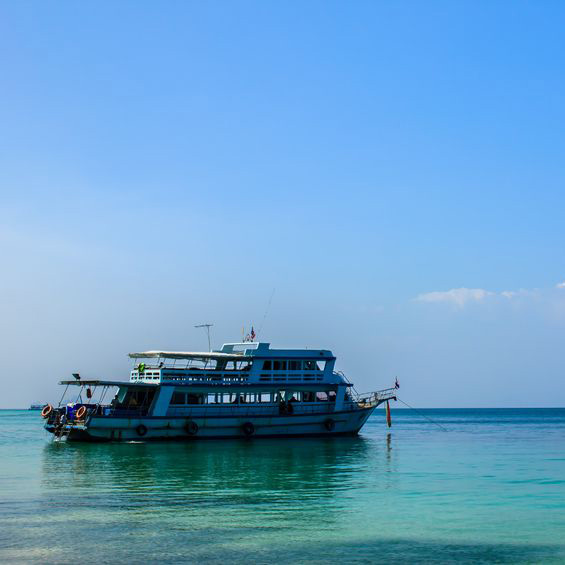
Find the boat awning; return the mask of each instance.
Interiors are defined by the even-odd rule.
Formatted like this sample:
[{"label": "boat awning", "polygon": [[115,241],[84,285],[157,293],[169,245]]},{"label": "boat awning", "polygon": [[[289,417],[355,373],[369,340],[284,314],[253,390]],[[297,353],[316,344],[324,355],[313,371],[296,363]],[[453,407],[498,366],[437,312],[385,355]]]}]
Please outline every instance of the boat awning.
[{"label": "boat awning", "polygon": [[146,383],[140,382],[120,381],[98,380],[90,380],[82,379],[78,380],[74,379],[72,380],[64,380],[59,382],[60,385],[66,385],[89,386],[95,387],[96,386],[117,386],[117,387],[126,385],[130,387],[154,387],[161,383]]},{"label": "boat awning", "polygon": [[186,359],[198,359],[239,360],[247,358],[243,354],[243,352],[239,353],[206,352],[182,352],[160,351],[147,351],[143,352],[139,352],[129,353],[129,357],[138,359],[147,358]]}]

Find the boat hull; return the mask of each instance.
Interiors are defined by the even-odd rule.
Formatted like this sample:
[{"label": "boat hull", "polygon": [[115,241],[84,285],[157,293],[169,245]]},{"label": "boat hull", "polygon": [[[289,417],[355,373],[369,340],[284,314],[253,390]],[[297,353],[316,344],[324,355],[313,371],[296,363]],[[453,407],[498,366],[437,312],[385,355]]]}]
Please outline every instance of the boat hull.
[{"label": "boat hull", "polygon": [[223,439],[324,436],[357,435],[374,409],[373,406],[349,411],[308,414],[251,416],[253,415],[229,416],[156,417],[123,418],[104,416],[93,416],[87,422],[67,424],[61,429],[46,424],[46,429],[52,433],[66,437],[68,441],[137,441],[168,440],[189,441],[203,439]]}]

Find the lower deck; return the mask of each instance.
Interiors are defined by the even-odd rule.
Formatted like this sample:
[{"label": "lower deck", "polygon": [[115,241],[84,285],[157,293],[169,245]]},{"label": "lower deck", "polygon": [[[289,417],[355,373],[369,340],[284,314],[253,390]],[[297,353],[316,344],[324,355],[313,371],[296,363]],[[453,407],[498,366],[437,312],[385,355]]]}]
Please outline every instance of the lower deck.
[{"label": "lower deck", "polygon": [[263,437],[279,437],[349,435],[357,434],[375,408],[375,406],[363,409],[311,413],[277,414],[256,414],[194,415],[190,417],[150,417],[128,417],[93,415],[87,420],[61,423],[48,423],[45,428],[56,436],[70,440],[83,441],[109,441],[162,440],[174,439],[183,440],[224,438]]}]

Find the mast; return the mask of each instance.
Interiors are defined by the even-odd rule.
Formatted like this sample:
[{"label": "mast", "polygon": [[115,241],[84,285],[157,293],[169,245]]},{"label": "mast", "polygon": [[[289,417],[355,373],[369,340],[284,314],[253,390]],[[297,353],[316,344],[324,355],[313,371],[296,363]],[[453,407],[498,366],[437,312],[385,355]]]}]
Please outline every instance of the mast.
[{"label": "mast", "polygon": [[214,324],[207,323],[205,324],[196,325],[193,327],[198,328],[206,328],[207,332],[208,346],[208,351],[211,352],[210,330],[210,326],[211,328],[213,325]]}]

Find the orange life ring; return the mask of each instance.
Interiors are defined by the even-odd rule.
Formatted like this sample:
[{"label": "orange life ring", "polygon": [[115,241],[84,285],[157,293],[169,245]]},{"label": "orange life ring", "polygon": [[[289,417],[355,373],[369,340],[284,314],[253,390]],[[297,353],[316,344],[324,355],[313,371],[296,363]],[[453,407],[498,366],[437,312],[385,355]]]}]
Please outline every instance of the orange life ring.
[{"label": "orange life ring", "polygon": [[86,407],[84,406],[79,407],[79,408],[76,413],[76,419],[82,419],[86,413]]},{"label": "orange life ring", "polygon": [[52,405],[48,404],[45,406],[44,406],[41,412],[41,416],[44,418],[46,418],[50,415],[53,410],[53,409]]}]

